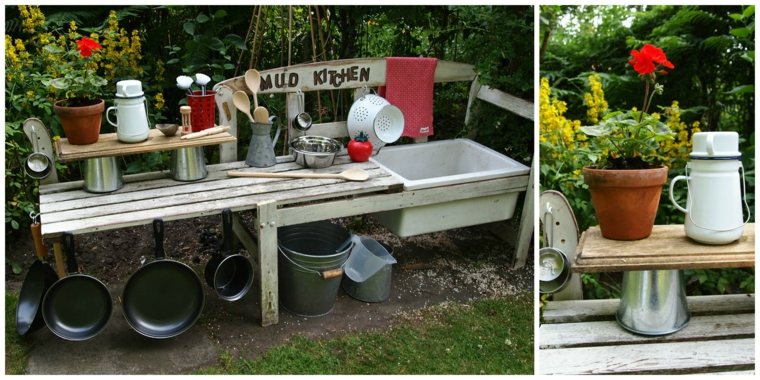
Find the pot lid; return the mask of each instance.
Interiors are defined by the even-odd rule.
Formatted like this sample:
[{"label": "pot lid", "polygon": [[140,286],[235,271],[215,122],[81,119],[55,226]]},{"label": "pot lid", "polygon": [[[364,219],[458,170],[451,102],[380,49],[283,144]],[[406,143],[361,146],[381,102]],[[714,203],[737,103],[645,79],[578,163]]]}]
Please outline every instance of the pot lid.
[{"label": "pot lid", "polygon": [[141,84],[140,80],[124,80],[116,83],[116,92],[115,96],[118,98],[131,98],[140,97],[144,95]]},{"label": "pot lid", "polygon": [[737,158],[741,157],[741,153],[738,148],[738,132],[698,132],[693,135],[692,140],[692,151],[689,158],[702,159],[721,158],[725,159],[730,158]]}]

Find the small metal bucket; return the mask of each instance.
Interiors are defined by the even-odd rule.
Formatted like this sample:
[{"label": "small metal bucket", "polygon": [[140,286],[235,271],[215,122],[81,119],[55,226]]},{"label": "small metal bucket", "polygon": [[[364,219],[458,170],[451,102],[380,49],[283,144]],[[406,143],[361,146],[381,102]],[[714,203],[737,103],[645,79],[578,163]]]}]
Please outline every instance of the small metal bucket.
[{"label": "small metal bucket", "polygon": [[111,156],[109,157],[102,157],[86,159],[83,164],[83,170],[84,190],[93,193],[104,193],[116,191],[123,186],[122,172],[115,157]]},{"label": "small metal bucket", "polygon": [[199,180],[205,178],[208,173],[206,168],[203,147],[186,147],[177,149],[172,152],[170,167],[171,176],[174,180],[187,182]]},{"label": "small metal bucket", "polygon": [[619,307],[616,316],[618,324],[625,329],[634,333],[642,335],[655,336],[671,334],[685,327],[690,319],[682,275],[679,270],[647,270],[643,271],[626,271],[623,276],[622,291]]},{"label": "small metal bucket", "polygon": [[392,274],[392,265],[398,262],[391,255],[390,251],[383,245],[375,240],[368,237],[353,236],[355,248],[344,266],[344,274],[341,286],[348,295],[358,300],[366,302],[384,302],[390,297]]}]

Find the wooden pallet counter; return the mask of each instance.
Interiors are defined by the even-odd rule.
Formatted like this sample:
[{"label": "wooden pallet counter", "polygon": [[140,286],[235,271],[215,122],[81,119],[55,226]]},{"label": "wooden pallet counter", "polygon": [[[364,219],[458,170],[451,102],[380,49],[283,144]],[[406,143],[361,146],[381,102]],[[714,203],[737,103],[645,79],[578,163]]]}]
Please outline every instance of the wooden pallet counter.
[{"label": "wooden pallet counter", "polygon": [[102,134],[96,143],[85,145],[73,145],[68,143],[68,139],[64,138],[55,141],[56,153],[56,161],[67,162],[99,157],[120,156],[172,150],[187,147],[206,146],[224,144],[238,140],[228,132],[220,133],[189,140],[181,140],[179,134],[169,137],[165,136],[158,129],[150,129],[148,140],[137,143],[125,143],[118,141],[116,133]]}]

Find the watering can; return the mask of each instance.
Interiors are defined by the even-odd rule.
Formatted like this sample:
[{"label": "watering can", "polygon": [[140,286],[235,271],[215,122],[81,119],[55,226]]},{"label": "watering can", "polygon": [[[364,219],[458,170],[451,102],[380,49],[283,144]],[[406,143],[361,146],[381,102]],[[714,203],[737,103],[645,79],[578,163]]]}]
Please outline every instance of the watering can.
[{"label": "watering can", "polygon": [[[267,123],[263,123],[251,122],[252,134],[248,152],[245,161],[247,165],[254,167],[269,167],[276,164],[274,146],[279,136],[281,129],[281,125],[276,116],[270,116]],[[274,124],[278,125],[273,139],[271,136],[271,130]]]},{"label": "watering can", "polygon": [[[700,132],[693,135],[693,146],[689,161],[686,166],[686,175],[678,175],[671,181],[669,195],[671,201],[677,209],[686,214],[684,225],[686,235],[700,243],[717,245],[730,243],[742,237],[745,225],[749,220],[751,211],[746,201],[746,187],[740,153],[738,149],[738,134],[734,132]],[[674,187],[678,181],[686,181],[687,193],[686,208],[679,205],[673,197]],[[746,220],[743,215],[743,204],[747,211]]]},{"label": "watering can", "polygon": [[[149,135],[149,126],[147,108],[147,101],[142,90],[141,82],[137,80],[124,80],[116,83],[116,92],[114,102],[115,105],[110,107],[106,110],[106,118],[109,123],[116,128],[118,141],[128,143],[133,143],[145,141]],[[112,121],[110,116],[112,111],[116,111],[116,122]]]}]

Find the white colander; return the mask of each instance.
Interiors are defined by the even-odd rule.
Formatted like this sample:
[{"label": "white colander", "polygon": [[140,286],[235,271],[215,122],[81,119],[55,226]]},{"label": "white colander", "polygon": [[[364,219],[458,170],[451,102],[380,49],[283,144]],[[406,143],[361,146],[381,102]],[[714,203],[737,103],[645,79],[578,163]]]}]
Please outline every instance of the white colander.
[{"label": "white colander", "polygon": [[398,140],[402,135],[404,128],[404,118],[402,113],[398,107],[392,105],[385,99],[379,96],[372,94],[366,94],[355,101],[350,108],[347,120],[347,126],[350,138],[355,138],[360,131],[366,133],[375,150],[388,143],[392,143]]}]

